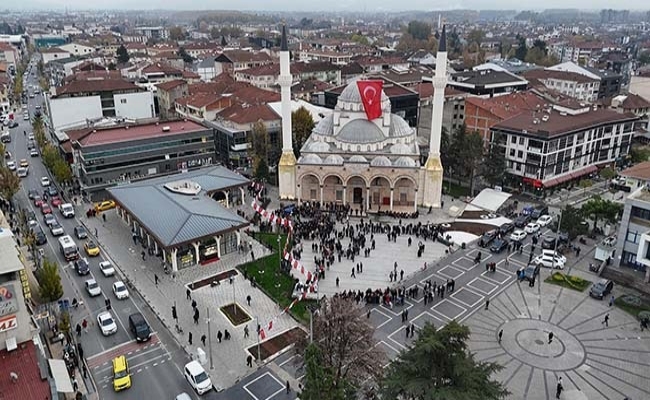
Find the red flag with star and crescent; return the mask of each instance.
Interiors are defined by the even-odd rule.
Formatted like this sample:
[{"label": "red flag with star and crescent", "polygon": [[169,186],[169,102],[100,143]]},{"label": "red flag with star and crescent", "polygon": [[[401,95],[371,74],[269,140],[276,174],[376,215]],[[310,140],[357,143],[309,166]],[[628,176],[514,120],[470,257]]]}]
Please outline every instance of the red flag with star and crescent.
[{"label": "red flag with star and crescent", "polygon": [[381,106],[381,97],[383,85],[383,80],[363,80],[357,82],[358,89],[361,96],[365,112],[369,121],[381,117],[382,113]]}]

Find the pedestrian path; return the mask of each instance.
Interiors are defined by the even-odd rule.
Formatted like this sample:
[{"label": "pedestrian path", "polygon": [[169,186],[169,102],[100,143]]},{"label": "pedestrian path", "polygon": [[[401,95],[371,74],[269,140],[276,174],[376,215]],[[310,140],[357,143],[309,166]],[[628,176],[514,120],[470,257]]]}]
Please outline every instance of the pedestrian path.
[{"label": "pedestrian path", "polygon": [[[175,276],[165,274],[159,257],[141,257],[142,247],[134,245],[127,225],[112,210],[104,213],[107,217],[106,222],[99,218],[80,218],[90,233],[97,229],[98,239],[103,252],[112,260],[126,280],[132,283],[161,321],[190,355],[197,357],[200,347],[206,354],[206,359],[210,359],[209,341],[202,345],[200,338],[208,333],[207,319],[209,310],[212,349],[213,369],[208,362],[205,366],[217,390],[229,387],[253,371],[245,365],[248,353],[244,350],[257,343],[256,326],[257,317],[263,323],[280,313],[279,307],[258,288],[254,287],[240,275],[235,276],[232,284],[226,283],[213,287],[209,285],[193,291],[187,296],[188,284],[218,273],[234,269],[238,265],[250,261],[250,252],[226,254],[219,261],[206,265],[192,267],[179,271]],[[252,318],[247,323],[235,327],[218,308],[234,301]],[[298,326],[297,322],[286,314],[274,321],[274,326],[267,339],[282,332]],[[270,254],[269,250],[243,233],[242,240],[251,241],[256,258]],[[231,340],[218,342],[217,334],[226,330],[231,334]],[[194,323],[192,301],[195,301],[199,314],[198,324]],[[178,322],[172,318],[172,306],[177,308]],[[248,338],[244,338],[244,325],[251,333]],[[246,299],[251,296],[250,307]],[[154,281],[157,275],[159,284]],[[183,332],[176,329],[177,324]]]}]

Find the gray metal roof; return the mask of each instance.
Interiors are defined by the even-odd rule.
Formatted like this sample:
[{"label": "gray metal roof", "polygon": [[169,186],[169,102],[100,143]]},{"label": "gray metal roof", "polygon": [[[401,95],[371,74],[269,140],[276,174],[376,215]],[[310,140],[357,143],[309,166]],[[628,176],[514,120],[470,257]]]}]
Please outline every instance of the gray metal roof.
[{"label": "gray metal roof", "polygon": [[[249,183],[248,179],[221,166],[216,166],[194,170],[186,173],[176,174],[114,187],[107,189],[113,198],[139,221],[147,231],[158,239],[163,247],[169,247],[199,239],[203,237],[217,235],[224,231],[247,224],[246,220],[222,206],[208,195],[209,193],[231,187]],[[165,184],[180,180],[197,182],[201,187],[201,192],[196,196],[175,193],[165,188]]]}]

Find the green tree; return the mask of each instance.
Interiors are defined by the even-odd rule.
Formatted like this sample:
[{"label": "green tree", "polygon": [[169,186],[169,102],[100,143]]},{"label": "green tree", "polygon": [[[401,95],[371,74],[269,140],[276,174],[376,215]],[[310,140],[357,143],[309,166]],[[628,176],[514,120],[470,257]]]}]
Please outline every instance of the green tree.
[{"label": "green tree", "polygon": [[52,172],[57,182],[61,183],[68,182],[72,180],[72,172],[70,166],[63,158],[59,153],[59,156],[54,163],[52,168]]},{"label": "green tree", "polygon": [[483,162],[484,148],[484,143],[482,138],[478,132],[467,132],[464,124],[458,128],[452,137],[450,146],[451,156],[455,160],[453,164],[453,169],[455,176],[464,178],[469,180],[470,186],[470,193],[473,193],[474,179],[481,163]]},{"label": "green tree", "polygon": [[20,188],[21,179],[12,171],[8,167],[4,166],[0,166],[0,194],[5,200],[10,201]]},{"label": "green tree", "polygon": [[431,25],[425,22],[414,20],[409,22],[406,31],[406,33],[410,34],[414,39],[419,40],[428,40],[431,35]]},{"label": "green tree", "polygon": [[222,47],[226,47],[227,46],[227,42],[225,38],[225,36],[221,36],[221,45]]},{"label": "green tree", "polygon": [[123,44],[119,46],[116,52],[116,57],[118,64],[124,64],[129,62],[130,58],[128,51],[124,45]]},{"label": "green tree", "polygon": [[18,71],[15,76],[14,83],[13,91],[14,99],[20,99],[22,95],[23,89],[23,76],[22,72]]},{"label": "green tree", "polygon": [[387,369],[385,379],[381,382],[380,391],[383,399],[426,400],[500,400],[511,394],[499,381],[491,379],[492,374],[503,369],[501,365],[489,362],[477,362],[466,343],[470,335],[469,327],[459,325],[456,321],[452,321],[438,331],[428,321],[418,333],[418,337],[412,346],[399,354],[398,358],[392,362]]},{"label": "green tree", "polygon": [[177,41],[184,40],[186,37],[185,33],[182,27],[178,26],[175,26],[169,29],[169,38],[173,41]]},{"label": "green tree", "polygon": [[650,64],[650,51],[644,51],[638,56],[638,60],[641,65],[643,65]]},{"label": "green tree", "polygon": [[185,63],[191,63],[195,60],[194,59],[191,55],[188,54],[184,48],[185,47],[180,47],[178,51],[178,55],[182,58]]},{"label": "green tree", "polygon": [[311,114],[305,107],[301,107],[294,111],[293,111],[291,116],[293,136],[293,147],[296,158],[299,156],[300,150],[314,128],[315,124]]},{"label": "green tree", "polygon": [[481,44],[485,37],[485,32],[479,29],[475,29],[471,31],[470,31],[467,38],[468,43],[474,43],[480,47]]},{"label": "green tree", "polygon": [[643,146],[639,146],[633,145],[629,153],[629,157],[634,164],[650,160],[650,148]]},{"label": "green tree", "polygon": [[[562,210],[560,226],[560,231],[567,233],[570,239],[572,240],[579,236],[587,233],[587,225],[583,223],[584,219],[580,210],[580,209],[568,205]],[[551,230],[556,232],[557,228]],[[558,223],[554,222],[555,226]]]},{"label": "green tree", "polygon": [[300,398],[306,400],[345,400],[345,394],[343,390],[333,384],[333,377],[331,371],[324,367],[324,362],[322,353],[318,346],[312,343],[306,347],[304,359],[305,369],[304,386]]},{"label": "green tree", "polygon": [[617,174],[615,170],[611,167],[609,166],[607,167],[602,169],[599,174],[602,178],[609,180],[614,178]]},{"label": "green tree", "polygon": [[268,139],[268,133],[266,127],[262,121],[258,121],[253,126],[250,135],[251,149],[253,165],[253,175],[260,180],[267,180],[269,175],[268,158],[268,152],[269,148]]},{"label": "green tree", "polygon": [[526,41],[525,37],[518,35],[517,36],[517,47],[515,51],[514,56],[518,59],[522,61],[524,61],[526,58],[528,50],[526,45]]},{"label": "green tree", "polygon": [[49,92],[50,87],[48,79],[44,77],[40,77],[39,80],[39,84],[43,92]]},{"label": "green tree", "polygon": [[58,269],[58,265],[54,262],[51,262],[45,257],[42,262],[42,268],[39,269],[37,275],[40,287],[40,295],[43,300],[47,302],[53,302],[61,298],[64,293]]},{"label": "green tree", "polygon": [[505,149],[502,145],[504,136],[497,133],[493,137],[490,143],[483,163],[482,164],[481,173],[485,181],[491,186],[502,185],[505,174],[506,165],[505,156]]},{"label": "green tree", "polygon": [[594,229],[598,226],[598,220],[603,219],[611,223],[616,221],[622,209],[622,205],[609,200],[605,200],[599,196],[593,196],[592,198],[582,205],[581,210],[583,217],[592,219],[593,223]]}]

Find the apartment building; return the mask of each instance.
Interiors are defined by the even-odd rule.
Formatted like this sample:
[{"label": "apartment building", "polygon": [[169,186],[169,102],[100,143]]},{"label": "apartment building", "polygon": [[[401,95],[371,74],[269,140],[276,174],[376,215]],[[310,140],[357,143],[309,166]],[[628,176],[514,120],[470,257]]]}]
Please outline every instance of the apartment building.
[{"label": "apartment building", "polygon": [[3,62],[10,66],[16,67],[20,60],[20,53],[16,47],[7,42],[0,42],[0,62]]},{"label": "apartment building", "polygon": [[49,48],[40,49],[41,56],[44,66],[54,60],[70,58],[71,54],[70,53],[57,47],[51,47]]},{"label": "apartment building", "polygon": [[298,52],[296,52],[298,61],[309,62],[315,61],[322,62],[328,62],[332,63],[336,65],[344,65],[349,64],[352,60],[352,54],[348,53],[342,53],[330,51],[306,50],[302,50]]},{"label": "apartment building", "polygon": [[524,72],[522,76],[532,83],[536,81],[542,84],[548,89],[552,90],[580,101],[588,102],[592,103],[597,101],[600,88],[600,79],[574,72],[566,71],[543,69],[538,69]]},{"label": "apartment building", "polygon": [[238,71],[270,64],[274,63],[276,61],[265,52],[252,52],[241,50],[228,50],[225,51],[215,59],[215,70],[216,75],[226,72],[231,74]]},{"label": "apartment building", "polygon": [[628,154],[638,117],[629,113],[620,114],[615,111],[596,108],[575,103],[545,107],[538,112],[525,112],[492,126],[492,141],[499,140],[499,144],[503,146],[507,165],[507,171],[513,184],[519,185],[523,188],[547,189],[598,171],[598,166],[612,163]]},{"label": "apartment building", "polygon": [[623,78],[622,74],[607,70],[601,70],[589,67],[579,65],[574,62],[569,61],[546,68],[545,70],[574,72],[592,79],[596,79],[600,81],[598,95],[598,99],[616,96],[620,93]]},{"label": "apartment building", "polygon": [[[299,82],[309,80],[316,80],[331,83],[338,86],[341,82],[341,71],[339,66],[326,62],[317,62],[309,63],[297,62],[291,64],[291,71],[293,82]],[[275,63],[237,71],[234,74],[236,81],[245,82],[260,88],[269,90],[271,89],[278,90],[278,79],[280,71],[280,65]]]},{"label": "apartment building", "polygon": [[485,70],[469,71],[460,72],[452,74],[451,78],[448,82],[448,86],[464,92],[478,96],[493,96],[527,89],[528,81],[518,76],[505,71],[498,71],[490,69]]},{"label": "apartment building", "polygon": [[157,26],[155,27],[135,27],[135,33],[143,36],[148,40],[169,40],[169,29],[161,26]]},{"label": "apartment building", "polygon": [[[638,272],[640,278],[646,283],[650,282],[650,191],[647,184],[636,189],[626,198],[617,237],[616,247],[617,263],[619,267],[628,268]],[[650,181],[650,174],[646,173],[646,179]]]},{"label": "apartment building", "polygon": [[187,81],[180,79],[157,84],[156,87],[157,88],[156,93],[158,101],[160,116],[162,120],[172,119],[176,116],[175,107],[176,100],[189,94],[188,85]]}]

